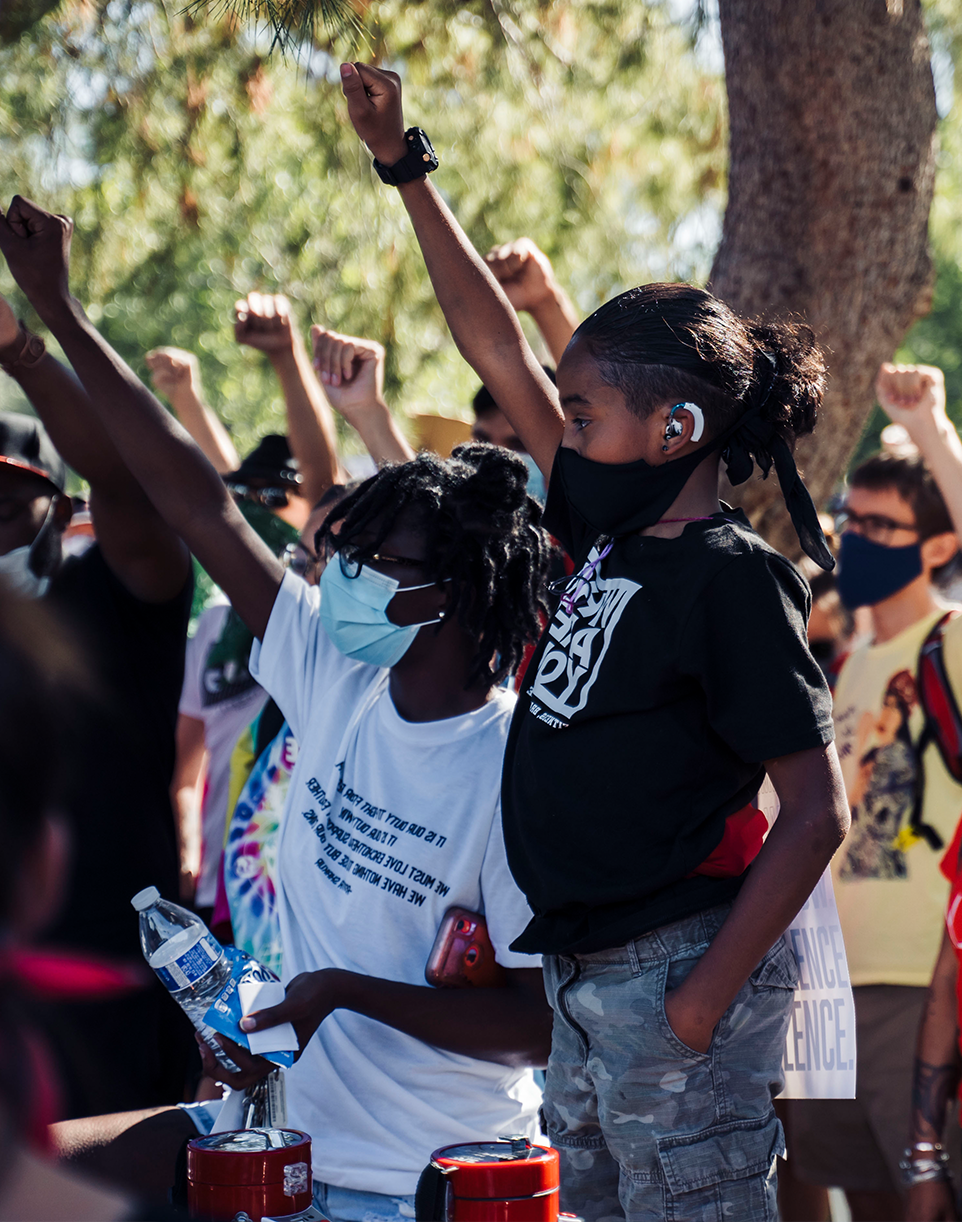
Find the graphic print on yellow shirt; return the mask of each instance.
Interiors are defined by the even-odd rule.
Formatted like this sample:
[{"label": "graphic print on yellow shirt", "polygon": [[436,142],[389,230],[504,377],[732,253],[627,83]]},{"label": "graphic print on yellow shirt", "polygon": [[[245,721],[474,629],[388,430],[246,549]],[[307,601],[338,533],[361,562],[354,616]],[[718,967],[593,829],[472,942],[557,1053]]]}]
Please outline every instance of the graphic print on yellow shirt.
[{"label": "graphic print on yellow shirt", "polygon": [[905,851],[915,841],[908,824],[915,798],[916,768],[911,729],[912,712],[919,704],[914,676],[910,670],[901,669],[891,676],[886,685],[880,710],[867,709],[859,716],[854,747],[855,768],[853,781],[846,789],[853,818],[852,827],[844,848],[844,863],[838,875],[845,880],[857,878],[905,878],[907,874]]},{"label": "graphic print on yellow shirt", "polygon": [[[941,928],[948,888],[939,870],[940,854],[913,833],[910,824],[916,794],[917,770],[914,747],[925,724],[916,686],[917,655],[929,631],[945,612],[934,612],[887,642],[856,649],[843,666],[836,689],[834,714],[838,751],[852,817],[851,830],[832,863],[838,904],[854,984],[928,985],[941,939]],[[925,794],[921,817],[949,844],[962,812],[962,787],[951,778],[933,744],[924,752]],[[953,691],[962,694],[962,617],[949,623],[944,634],[944,660]]]}]

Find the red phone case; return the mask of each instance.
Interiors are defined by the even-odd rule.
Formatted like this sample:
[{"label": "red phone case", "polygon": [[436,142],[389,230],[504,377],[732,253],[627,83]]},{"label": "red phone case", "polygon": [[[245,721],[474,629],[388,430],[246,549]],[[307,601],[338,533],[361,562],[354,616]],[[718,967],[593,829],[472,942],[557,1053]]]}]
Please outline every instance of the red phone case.
[{"label": "red phone case", "polygon": [[495,987],[505,984],[505,969],[496,961],[494,949],[489,939],[483,915],[455,906],[445,913],[425,968],[425,977],[428,983],[438,987]]}]

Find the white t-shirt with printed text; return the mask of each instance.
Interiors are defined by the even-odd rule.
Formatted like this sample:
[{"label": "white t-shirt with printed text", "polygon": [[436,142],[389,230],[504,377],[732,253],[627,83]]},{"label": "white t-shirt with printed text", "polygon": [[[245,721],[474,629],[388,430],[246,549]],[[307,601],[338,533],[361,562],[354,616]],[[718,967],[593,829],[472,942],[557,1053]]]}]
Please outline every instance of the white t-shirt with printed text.
[{"label": "white t-shirt with printed text", "polygon": [[[500,774],[514,695],[499,688],[479,711],[448,719],[413,724],[399,717],[388,692],[389,671],[349,660],[330,641],[319,622],[319,591],[288,573],[278,594],[262,644],[254,643],[250,670],[276,701],[301,745],[282,825],[278,862],[280,919],[285,983],[300,972],[335,967],[424,987],[424,968],[445,911],[453,905],[484,912],[497,959],[506,968],[539,967],[541,958],[508,950],[532,916],[506,865],[500,819]],[[340,1009],[327,1018],[287,1077],[289,1124],[312,1134],[314,1176],[331,1185],[394,1195],[413,1193],[421,1170],[437,1147],[518,1132],[537,1138],[540,1095],[531,1070],[518,1070],[440,1050],[364,1016]]]}]

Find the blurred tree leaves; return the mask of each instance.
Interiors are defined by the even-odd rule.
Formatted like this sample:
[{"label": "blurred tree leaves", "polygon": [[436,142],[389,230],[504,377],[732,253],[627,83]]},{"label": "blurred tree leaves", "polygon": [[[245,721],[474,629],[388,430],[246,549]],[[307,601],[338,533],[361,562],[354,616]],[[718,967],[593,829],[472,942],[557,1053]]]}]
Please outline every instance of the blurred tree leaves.
[{"label": "blurred tree leaves", "polygon": [[[229,323],[234,300],[252,289],[287,292],[304,329],[312,321],[379,339],[389,348],[388,390],[393,402],[415,410],[464,411],[475,383],[447,335],[402,207],[371,173],[368,156],[347,123],[336,71],[340,57],[379,59],[404,77],[407,121],[426,127],[442,157],[435,179],[480,249],[526,233],[547,251],[585,313],[622,288],[651,279],[705,278],[715,243],[724,195],[724,81],[694,50],[692,33],[664,3],[632,4],[630,0],[385,0],[368,10],[359,43],[322,36],[295,56],[267,56],[271,39],[213,11],[201,20],[159,0],[110,0],[103,9],[67,8],[45,18],[0,54],[0,197],[19,192],[75,217],[73,288],[116,349],[142,374],[142,353],[165,342],[197,351],[209,399],[228,421],[243,452],[259,433],[282,426],[282,404],[275,382],[258,354],[236,348]],[[14,389],[7,383],[0,404],[12,407]]]}]

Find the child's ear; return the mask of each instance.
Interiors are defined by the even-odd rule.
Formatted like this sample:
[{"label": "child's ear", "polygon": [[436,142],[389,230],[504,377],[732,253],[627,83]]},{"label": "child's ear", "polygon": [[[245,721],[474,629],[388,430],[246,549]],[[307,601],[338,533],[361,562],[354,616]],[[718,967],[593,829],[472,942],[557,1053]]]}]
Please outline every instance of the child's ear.
[{"label": "child's ear", "polygon": [[928,570],[937,569],[951,561],[959,549],[959,543],[958,536],[953,532],[944,532],[926,539],[921,546],[921,551],[923,566]]}]

